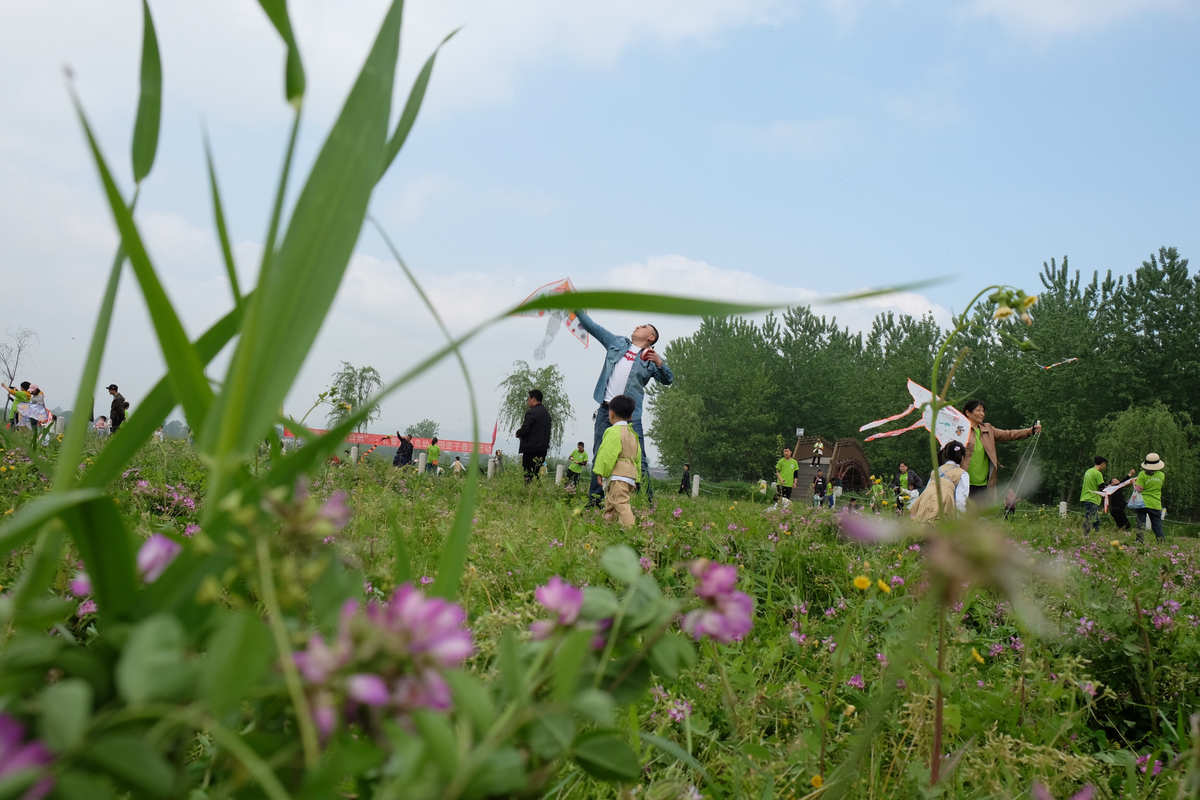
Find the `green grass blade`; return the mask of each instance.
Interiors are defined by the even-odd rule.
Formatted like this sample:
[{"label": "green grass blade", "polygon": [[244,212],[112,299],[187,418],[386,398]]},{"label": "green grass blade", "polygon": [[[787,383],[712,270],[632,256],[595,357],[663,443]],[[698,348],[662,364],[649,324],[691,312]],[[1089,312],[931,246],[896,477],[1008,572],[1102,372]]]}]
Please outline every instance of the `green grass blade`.
[{"label": "green grass blade", "polygon": [[[536,298],[512,309],[510,315],[531,311],[561,309],[565,310],[592,309],[619,310],[695,316],[726,316],[761,312],[787,307],[793,303],[745,303],[649,293],[594,290],[586,290]],[[814,304],[846,303],[924,287],[935,281],[919,281],[899,285],[813,300]]]},{"label": "green grass blade", "polygon": [[399,53],[401,6],[398,0],[391,5],[374,44],[334,126],[319,153],[298,201],[277,254],[270,257],[270,268],[260,279],[259,294],[251,309],[223,391],[213,408],[213,420],[222,420],[202,432],[202,449],[214,454],[222,475],[216,486],[220,495],[234,454],[249,453],[268,428],[294,380],[326,316],[343,277],[366,214],[367,205],[382,164],[395,68]]},{"label": "green grass blade", "polygon": [[479,419],[476,396],[469,370],[458,346],[441,316],[400,255],[398,250],[379,223],[373,218],[370,218],[385,244],[452,347],[463,375],[469,401],[472,423],[472,442],[476,443],[469,460],[466,479],[449,536],[439,559],[437,573],[431,594],[449,599],[455,598],[465,565],[475,508],[477,504],[479,475],[478,464]]},{"label": "green grass blade", "polygon": [[[149,439],[157,427],[163,424],[177,402],[168,377],[164,376],[139,403],[137,413],[130,416],[96,456],[92,465],[83,475],[79,485],[87,487],[103,488],[116,478],[139,448]],[[212,326],[196,340],[194,347],[203,364],[208,364],[231,341],[238,332],[242,318],[242,312],[235,308]],[[252,295],[247,295],[246,300],[252,299]]]},{"label": "green grass blade", "polygon": [[156,33],[148,3],[143,0],[143,11],[144,25],[140,72],[140,94],[132,142],[132,164],[135,183],[140,183],[150,172],[155,159],[160,129],[162,96],[162,68]]},{"label": "green grass blade", "polygon": [[288,14],[286,0],[259,0],[259,4],[283,40],[287,50],[285,72],[285,97],[289,103],[298,104],[305,91],[306,83],[303,65]]},{"label": "green grass blade", "polygon": [[386,172],[402,148],[416,120],[428,87],[436,58],[441,48],[462,29],[458,28],[446,36],[433,51],[426,61],[414,82],[396,127],[388,141],[385,159],[381,176]]},{"label": "green grass blade", "polygon": [[229,237],[209,139],[205,134],[204,145],[214,217],[222,256],[229,280],[235,306],[240,308],[242,301],[241,292],[237,275],[237,269]]},{"label": "green grass blade", "polygon": [[48,493],[23,505],[0,526],[0,553],[7,556],[33,538],[41,526],[65,511],[78,505],[104,496],[104,491],[94,488],[84,488]]},{"label": "green grass blade", "polygon": [[[78,386],[73,408],[81,410],[86,407],[90,407],[97,382],[101,361],[106,345],[125,255],[119,244],[109,274],[81,378]],[[91,421],[81,413],[71,415],[63,441],[54,475],[53,486],[56,490],[66,489],[75,481],[76,469]],[[136,189],[130,205],[131,210],[136,206],[139,193]]]},{"label": "green grass blade", "polygon": [[75,546],[84,562],[101,616],[110,620],[125,617],[133,608],[139,583],[135,563],[135,550],[132,536],[111,498],[101,497],[78,505],[65,512],[63,517]]},{"label": "green grass blade", "polygon": [[823,298],[813,301],[816,304],[838,304],[857,301],[902,292],[913,291],[931,286],[943,282],[949,278],[930,278],[887,287],[866,290]]},{"label": "green grass blade", "polygon": [[193,428],[201,424],[212,401],[212,394],[197,356],[158,278],[129,209],[120,194],[77,96],[72,90],[72,98],[100,176],[113,217],[121,234],[121,240],[139,282],[174,389]]}]

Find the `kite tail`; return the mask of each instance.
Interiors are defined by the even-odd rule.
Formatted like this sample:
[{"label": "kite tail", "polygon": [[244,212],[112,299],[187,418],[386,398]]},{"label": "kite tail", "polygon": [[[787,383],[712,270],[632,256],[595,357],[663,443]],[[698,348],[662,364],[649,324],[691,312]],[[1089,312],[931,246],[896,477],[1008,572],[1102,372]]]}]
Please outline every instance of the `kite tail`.
[{"label": "kite tail", "polygon": [[880,433],[874,434],[866,438],[863,442],[869,442],[877,439],[895,437],[916,429],[924,427],[923,419],[919,419],[914,423],[906,427]]},{"label": "kite tail", "polygon": [[[916,405],[911,405],[903,411],[894,415],[866,423],[859,428],[860,432],[878,427],[887,423],[895,421],[907,415],[916,409]],[[865,441],[869,441],[874,438],[877,438],[883,434],[870,437]],[[902,431],[912,430],[907,428]],[[897,435],[895,433],[887,435]]]}]

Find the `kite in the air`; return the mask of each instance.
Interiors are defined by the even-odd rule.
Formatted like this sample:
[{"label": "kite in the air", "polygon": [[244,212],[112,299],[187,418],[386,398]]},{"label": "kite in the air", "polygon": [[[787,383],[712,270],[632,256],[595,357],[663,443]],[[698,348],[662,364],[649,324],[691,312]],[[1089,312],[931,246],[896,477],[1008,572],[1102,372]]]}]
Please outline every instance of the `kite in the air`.
[{"label": "kite in the air", "polygon": [[[589,342],[589,336],[573,311],[540,309],[516,315],[526,317],[547,318],[547,328],[543,340],[535,350],[535,357],[540,360],[545,358],[547,348],[557,334],[560,324],[564,324],[567,330],[587,347]],[[569,278],[550,282],[538,288],[525,299],[522,304],[544,296],[573,292],[576,289]]]},{"label": "kite in the air", "polygon": [[1067,359],[1044,366],[1038,365],[1042,370],[1048,370],[1060,366],[1078,361],[1079,357],[1072,357]]},{"label": "kite in the air", "polygon": [[921,417],[911,424],[905,427],[871,435],[864,440],[869,441],[881,438],[892,437],[920,428],[933,431],[940,445],[955,441],[966,444],[971,422],[959,411],[948,405],[939,409],[935,425],[933,419],[931,403],[933,398],[932,392],[908,378],[907,387],[913,401],[910,406],[897,414],[867,423],[860,427],[860,432],[872,429],[900,419],[917,410],[921,411]]}]

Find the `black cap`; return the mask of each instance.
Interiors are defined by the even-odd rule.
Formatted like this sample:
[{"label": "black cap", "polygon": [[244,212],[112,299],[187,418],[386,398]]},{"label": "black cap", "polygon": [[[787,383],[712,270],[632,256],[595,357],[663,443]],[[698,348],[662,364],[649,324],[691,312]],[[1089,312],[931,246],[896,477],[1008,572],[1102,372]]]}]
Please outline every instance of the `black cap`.
[{"label": "black cap", "polygon": [[118,390],[118,386],[115,384],[110,384],[105,388],[108,390]]}]

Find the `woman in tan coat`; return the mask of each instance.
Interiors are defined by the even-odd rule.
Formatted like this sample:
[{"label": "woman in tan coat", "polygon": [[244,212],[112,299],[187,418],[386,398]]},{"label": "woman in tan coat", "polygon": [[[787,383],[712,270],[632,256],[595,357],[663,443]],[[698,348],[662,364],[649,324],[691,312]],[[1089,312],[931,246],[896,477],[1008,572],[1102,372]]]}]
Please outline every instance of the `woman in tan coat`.
[{"label": "woman in tan coat", "polygon": [[970,400],[963,406],[963,411],[972,424],[966,445],[966,456],[963,464],[969,476],[970,494],[972,502],[984,502],[987,494],[997,486],[999,466],[996,451],[996,443],[1028,438],[1041,431],[1040,423],[1029,428],[1017,429],[999,429],[984,421],[986,409],[980,400]]}]

